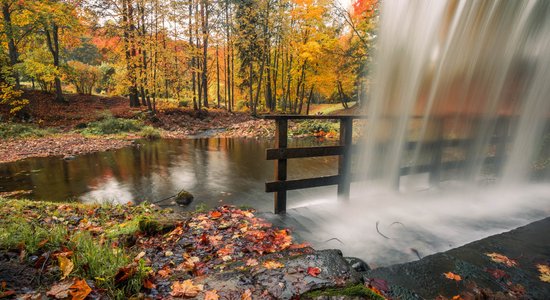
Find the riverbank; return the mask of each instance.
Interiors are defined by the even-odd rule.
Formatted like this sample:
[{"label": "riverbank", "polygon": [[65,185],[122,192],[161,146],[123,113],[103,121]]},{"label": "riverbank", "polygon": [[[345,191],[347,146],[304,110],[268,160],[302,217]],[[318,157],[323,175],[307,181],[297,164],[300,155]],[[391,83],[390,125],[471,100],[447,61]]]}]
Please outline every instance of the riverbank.
[{"label": "riverbank", "polygon": [[41,299],[47,296],[55,299],[136,298],[261,299],[293,299],[297,297],[316,299],[326,293],[341,293],[366,299],[383,299],[376,291],[363,284],[361,277],[346,261],[338,250],[316,251],[306,244],[294,242],[290,230],[276,228],[262,219],[256,217],[253,210],[222,206],[212,210],[177,214],[150,204],[130,205],[66,204],[0,199],[0,214],[5,217],[0,220],[0,298]]},{"label": "riverbank", "polygon": [[[254,117],[246,112],[231,112],[215,108],[196,110],[167,103],[160,102],[156,115],[150,115],[145,108],[128,108],[127,99],[120,97],[107,97],[91,95],[80,95],[70,94],[66,95],[69,104],[55,102],[53,95],[36,91],[26,91],[22,97],[29,100],[29,105],[13,119],[4,108],[0,107],[0,119],[3,123],[0,127],[0,163],[11,162],[32,157],[60,156],[69,158],[76,155],[118,149],[132,145],[139,138],[173,138],[177,139],[218,137],[237,138],[273,138],[275,133],[275,121]],[[337,139],[339,128],[337,122],[308,120],[289,123],[289,136],[294,137],[304,137],[315,136],[320,138]]]}]

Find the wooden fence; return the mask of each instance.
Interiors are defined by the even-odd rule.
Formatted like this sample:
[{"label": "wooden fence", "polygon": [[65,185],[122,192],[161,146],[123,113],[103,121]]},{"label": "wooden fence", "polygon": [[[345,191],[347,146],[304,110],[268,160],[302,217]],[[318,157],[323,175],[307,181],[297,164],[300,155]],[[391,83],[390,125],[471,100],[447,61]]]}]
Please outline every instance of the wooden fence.
[{"label": "wooden fence", "polygon": [[[338,185],[337,192],[339,200],[349,200],[351,177],[350,171],[352,148],[353,119],[366,119],[366,116],[287,115],[265,115],[264,118],[275,120],[276,125],[275,140],[275,148],[266,150],[266,159],[275,161],[274,177],[276,181],[266,182],[265,187],[265,192],[274,192],[274,212],[278,214],[286,213],[287,191],[292,190],[333,185]],[[398,185],[400,176],[412,174],[429,172],[430,183],[435,184],[440,181],[441,171],[465,166],[469,162],[465,160],[451,161],[443,161],[443,150],[448,147],[464,147],[469,150],[474,142],[470,139],[444,139],[444,118],[433,118],[437,130],[436,137],[430,141],[426,141],[421,144],[422,149],[429,149],[432,154],[430,163],[422,165],[401,167],[396,183]],[[333,146],[288,148],[288,120],[339,120],[340,134],[339,145]],[[322,156],[338,156],[338,171],[337,175],[291,180],[287,180],[287,159],[318,157]],[[489,162],[499,162],[503,160],[505,155],[509,129],[509,118],[502,117],[497,120],[495,132],[490,139],[490,143],[495,146],[495,155],[487,157],[480,163]],[[405,143],[404,149],[409,150],[415,149],[419,142],[415,141],[410,141]]]}]

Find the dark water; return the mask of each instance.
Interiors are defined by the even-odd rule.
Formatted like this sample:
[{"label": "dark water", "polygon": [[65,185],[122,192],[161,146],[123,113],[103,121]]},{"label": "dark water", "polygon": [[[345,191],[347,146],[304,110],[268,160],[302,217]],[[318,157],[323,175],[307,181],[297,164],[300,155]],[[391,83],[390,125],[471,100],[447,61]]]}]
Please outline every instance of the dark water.
[{"label": "dark water", "polygon": [[[95,153],[79,156],[69,162],[57,157],[28,159],[12,163],[0,164],[0,192],[22,190],[33,191],[24,197],[37,200],[58,201],[70,200],[86,202],[99,201],[128,202],[157,201],[176,194],[180,189],[185,189],[194,194],[196,200],[190,208],[202,203],[212,207],[222,203],[251,206],[259,210],[270,211],[273,206],[273,196],[264,192],[264,183],[273,179],[273,161],[265,161],[265,149],[273,146],[273,140],[211,138],[207,139],[172,140],[161,140],[150,142],[140,142],[138,147],[130,147],[114,151]],[[289,160],[289,179],[336,174],[336,157]],[[336,194],[334,186],[314,189],[289,192],[289,207],[299,205],[302,201],[316,197]],[[314,139],[292,140],[289,146],[320,146],[322,142]],[[161,204],[171,204],[169,199]]]}]

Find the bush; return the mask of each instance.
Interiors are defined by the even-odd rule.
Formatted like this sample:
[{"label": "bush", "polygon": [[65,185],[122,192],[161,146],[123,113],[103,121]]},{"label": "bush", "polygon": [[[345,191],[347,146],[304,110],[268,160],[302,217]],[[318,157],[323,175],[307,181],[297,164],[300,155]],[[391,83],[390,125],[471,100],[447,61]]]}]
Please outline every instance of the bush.
[{"label": "bush", "polygon": [[293,128],[292,133],[295,135],[313,134],[321,132],[321,131],[325,133],[332,132],[338,132],[339,130],[338,123],[336,122],[325,121],[315,120],[307,120],[302,122],[297,123],[295,127]]},{"label": "bush", "polygon": [[159,130],[151,126],[144,126],[140,133],[144,138],[149,139],[157,139],[161,137]]},{"label": "bush", "polygon": [[4,139],[11,138],[39,137],[45,136],[57,132],[53,129],[42,129],[32,125],[21,124],[15,123],[0,123],[0,138]]},{"label": "bush", "polygon": [[116,118],[109,116],[99,121],[93,122],[89,124],[87,128],[82,131],[82,133],[87,134],[99,135],[110,134],[115,134],[133,132],[137,132],[143,129],[144,125],[140,121],[120,118]]},{"label": "bush", "polygon": [[181,100],[178,102],[178,106],[181,107],[188,107],[190,103],[190,101],[188,100]]}]

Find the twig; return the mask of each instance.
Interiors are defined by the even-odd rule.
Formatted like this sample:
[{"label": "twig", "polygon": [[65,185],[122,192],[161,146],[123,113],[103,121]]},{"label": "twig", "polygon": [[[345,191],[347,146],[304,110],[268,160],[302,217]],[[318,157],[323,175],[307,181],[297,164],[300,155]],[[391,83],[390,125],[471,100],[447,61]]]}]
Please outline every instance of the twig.
[{"label": "twig", "polygon": [[383,237],[387,239],[391,239],[390,238],[380,232],[378,227],[379,223],[379,221],[376,221],[376,230],[378,233],[379,234]]},{"label": "twig", "polygon": [[399,224],[403,226],[403,227],[407,227],[402,223],[397,221],[398,222],[394,222],[389,225],[392,226],[396,224]]},{"label": "twig", "polygon": [[177,196],[178,195],[173,195],[171,196],[170,196],[166,198],[165,198],[152,202],[152,204],[156,204],[167,200],[173,198]]},{"label": "twig", "polygon": [[414,248],[410,248],[411,251],[416,254],[419,259],[421,259],[421,257],[418,250]]},{"label": "twig", "polygon": [[325,241],[324,242],[324,243],[328,242],[332,240],[335,240],[339,242],[343,245],[345,244],[340,240],[337,238],[332,238],[330,239],[329,239]]}]

